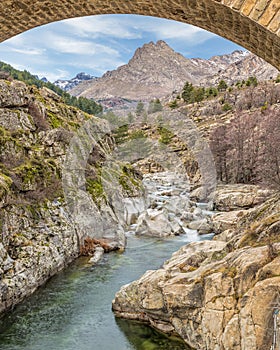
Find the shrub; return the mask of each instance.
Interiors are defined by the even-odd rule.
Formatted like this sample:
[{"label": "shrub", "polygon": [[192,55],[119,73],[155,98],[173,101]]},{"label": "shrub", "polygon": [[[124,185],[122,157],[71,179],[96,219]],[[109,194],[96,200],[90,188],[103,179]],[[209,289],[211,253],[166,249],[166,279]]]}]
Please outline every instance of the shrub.
[{"label": "shrub", "polygon": [[172,109],[174,109],[178,107],[178,104],[176,99],[174,100],[169,103],[169,107]]},{"label": "shrub", "polygon": [[169,144],[171,141],[173,136],[174,136],[172,132],[170,130],[163,126],[159,126],[158,129],[158,131],[160,135],[159,143],[160,142],[164,144]]},{"label": "shrub", "polygon": [[228,86],[224,80],[221,80],[218,85],[217,89],[220,91],[225,91],[226,90]]},{"label": "shrub", "polygon": [[226,112],[227,111],[233,110],[232,109],[232,105],[230,105],[230,104],[226,102],[226,103],[223,104],[222,109],[222,110]]}]

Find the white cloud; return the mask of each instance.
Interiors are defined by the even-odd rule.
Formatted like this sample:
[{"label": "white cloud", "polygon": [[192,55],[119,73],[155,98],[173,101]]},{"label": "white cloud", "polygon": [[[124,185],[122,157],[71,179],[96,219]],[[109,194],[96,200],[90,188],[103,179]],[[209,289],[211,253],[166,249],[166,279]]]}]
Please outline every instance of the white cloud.
[{"label": "white cloud", "polygon": [[17,48],[10,48],[11,51],[17,53],[25,55],[42,55],[45,51],[45,49],[35,48],[27,48],[25,49],[21,48],[23,49]]},{"label": "white cloud", "polygon": [[62,53],[69,54],[88,55],[101,54],[99,53],[112,55],[119,56],[119,52],[116,50],[108,46],[96,43],[92,41],[87,40],[87,41],[83,40],[75,39],[68,36],[62,36],[51,33],[47,34],[48,44],[48,48],[56,51]]},{"label": "white cloud", "polygon": [[40,77],[41,78],[45,77],[51,82],[53,82],[60,79],[69,79],[69,72],[65,70],[57,69],[56,70],[48,71],[42,71],[38,70],[32,73]]},{"label": "white cloud", "polygon": [[127,62],[122,61],[118,59],[114,59],[113,57],[100,57],[95,57],[94,61],[81,61],[74,63],[69,63],[68,66],[72,66],[80,70],[89,70],[94,71],[96,75],[101,75],[105,73],[105,72],[109,70],[113,70],[122,65],[126,64]]},{"label": "white cloud", "polygon": [[95,38],[107,36],[113,37],[121,39],[137,39],[141,38],[141,33],[133,28],[132,24],[125,20],[124,16],[114,16],[103,15],[101,16],[93,16],[81,18],[76,18],[62,21],[62,24],[69,27],[74,34],[83,37],[88,37]]},{"label": "white cloud", "polygon": [[73,34],[78,36],[95,38],[107,36],[120,39],[138,39],[142,38],[144,34],[149,32],[154,35],[158,39],[167,39],[184,40],[191,44],[202,43],[215,35],[198,27],[170,20],[151,17],[127,15],[102,15],[100,16],[93,16],[81,18],[70,19],[60,22],[67,29],[71,28]]},{"label": "white cloud", "polygon": [[156,36],[157,39],[167,39],[180,40],[184,41],[189,45],[202,43],[211,38],[215,36],[215,34],[206,31],[206,30],[187,24],[170,20],[160,19],[153,19],[153,20],[149,19],[149,20],[145,19],[141,26],[138,30],[143,30],[152,34]]}]

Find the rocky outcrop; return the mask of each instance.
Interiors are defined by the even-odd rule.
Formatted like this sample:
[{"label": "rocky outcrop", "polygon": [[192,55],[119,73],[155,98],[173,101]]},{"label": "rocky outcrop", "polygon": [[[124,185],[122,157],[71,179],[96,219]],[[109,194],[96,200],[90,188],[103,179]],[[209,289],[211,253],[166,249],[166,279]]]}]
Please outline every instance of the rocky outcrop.
[{"label": "rocky outcrop", "polygon": [[245,211],[241,210],[235,210],[237,211],[223,212],[219,212],[212,216],[212,220],[213,228],[214,232],[217,234],[221,233],[227,230],[234,229],[236,226],[241,217],[244,215]]},{"label": "rocky outcrop", "polygon": [[25,297],[33,293],[36,288],[42,284],[53,275],[71,262],[79,255],[80,244],[75,226],[69,217],[62,202],[57,201],[48,201],[44,205],[37,205],[35,209],[32,205],[18,204],[8,205],[1,209],[1,224],[2,238],[0,244],[0,273],[1,277],[0,286],[0,313],[21,301]]},{"label": "rocky outcrop", "polygon": [[[117,218],[108,202],[100,177],[100,170],[104,161],[115,144],[108,131],[108,125],[105,121],[86,114],[75,108],[66,106],[58,95],[45,88],[38,90],[34,87],[30,87],[19,81],[0,80],[0,235],[0,313],[15,305],[32,292],[54,274],[75,259],[80,253],[86,238],[105,235],[109,230],[112,237],[120,227],[116,227]],[[84,230],[76,219],[75,215],[86,211],[85,202],[78,202],[75,196],[71,196],[69,184],[78,185],[79,194],[91,201],[93,208],[97,211],[104,209],[103,218],[108,218],[103,232],[94,224],[89,231]],[[69,147],[78,128],[86,122],[92,126],[88,130],[87,137],[91,137],[92,144],[86,149],[86,138],[80,142],[81,147],[76,147],[70,156]],[[101,248],[106,251],[118,249],[124,242],[112,240],[107,239]],[[95,255],[92,262],[102,255],[99,243],[91,253]],[[94,134],[89,134],[95,127],[104,138],[94,140]],[[70,159],[84,161],[82,171],[79,163],[71,164]],[[123,174],[123,180],[132,176]],[[65,176],[62,182],[62,171]],[[88,151],[88,159],[84,158]]]},{"label": "rocky outcrop", "polygon": [[[184,247],[173,255],[171,259],[165,263],[162,269],[155,271],[149,271],[137,281],[125,286],[117,293],[112,305],[117,316],[145,321],[160,330],[169,333],[177,333],[185,340],[187,344],[195,349],[225,349],[229,350],[242,349],[269,349],[272,337],[270,330],[272,319],[272,306],[278,296],[280,280],[276,272],[272,271],[272,266],[276,266],[279,258],[270,256],[269,247],[248,248],[248,247],[229,253],[229,246],[223,242],[197,242]],[[280,244],[275,244],[274,249],[277,255],[280,251]],[[269,278],[264,279],[264,274],[266,270],[270,271]],[[263,299],[265,290],[270,292]]]},{"label": "rocky outcrop", "polygon": [[253,208],[263,203],[273,194],[272,190],[265,189],[255,185],[231,184],[226,185],[219,185],[213,195],[213,205],[215,209],[220,211],[211,217],[214,231],[216,235],[222,233],[224,237],[236,229],[238,223],[242,221],[243,215],[245,222],[248,212],[246,209]]},{"label": "rocky outcrop", "polygon": [[280,251],[279,234],[280,219],[279,215],[280,203],[279,196],[273,196],[257,206],[250,209],[236,212],[235,224],[215,237],[214,241],[195,242],[183,247],[166,262],[161,269],[154,271],[147,271],[140,279],[125,286],[117,293],[113,302],[113,310],[117,316],[144,321],[163,332],[179,334],[189,346],[195,349],[236,350],[257,350],[270,349],[273,335],[273,311],[275,307],[279,307],[280,280],[279,275],[279,255]]},{"label": "rocky outcrop", "polygon": [[273,192],[255,185],[229,184],[227,185],[219,185],[213,195],[214,199],[213,201],[215,209],[219,211],[231,211],[235,210],[246,209],[254,207],[259,204],[264,202]]}]

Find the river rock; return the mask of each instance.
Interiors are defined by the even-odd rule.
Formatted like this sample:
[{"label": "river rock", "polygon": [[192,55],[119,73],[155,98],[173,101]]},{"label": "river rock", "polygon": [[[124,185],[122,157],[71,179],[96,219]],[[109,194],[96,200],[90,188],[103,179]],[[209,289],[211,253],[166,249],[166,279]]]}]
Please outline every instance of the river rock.
[{"label": "river rock", "polygon": [[160,211],[153,209],[148,209],[148,210],[140,215],[137,224],[136,230],[136,234],[140,235],[141,234],[159,237],[164,237],[169,235],[172,234],[172,226],[168,219],[168,214],[165,210]]},{"label": "river rock", "polygon": [[185,232],[183,228],[183,223],[176,217],[171,220],[170,219],[170,223],[172,228],[172,233],[175,235],[180,235],[185,233]]},{"label": "river rock", "polygon": [[213,232],[213,227],[210,222],[208,222],[207,218],[202,218],[204,219],[195,220],[188,223],[188,228],[193,230],[197,230],[199,234],[205,234]]},{"label": "river rock", "polygon": [[165,202],[163,206],[170,212],[174,213],[175,215],[180,216],[182,213],[183,212],[189,209],[190,207],[189,203],[188,198],[184,197],[176,196],[178,197],[172,197],[171,200]]},{"label": "river rock", "polygon": [[245,215],[246,211],[242,210],[235,210],[237,211],[225,212],[221,212],[213,215],[212,218],[213,228],[215,233],[218,234],[226,230],[234,229],[236,227],[237,223],[242,216]]},{"label": "river rock", "polygon": [[197,217],[201,217],[202,215],[202,209],[197,207],[195,207],[193,211],[193,215]]},{"label": "river rock", "polygon": [[101,247],[96,247],[95,250],[94,255],[88,260],[88,264],[92,265],[96,264],[100,259],[101,261],[101,259],[104,254],[104,249]]},{"label": "river rock", "polygon": [[134,224],[136,223],[139,216],[145,209],[146,208],[146,204],[143,198],[136,198],[132,197],[130,198],[125,198],[123,199],[124,207],[124,219],[126,224],[129,225]]}]

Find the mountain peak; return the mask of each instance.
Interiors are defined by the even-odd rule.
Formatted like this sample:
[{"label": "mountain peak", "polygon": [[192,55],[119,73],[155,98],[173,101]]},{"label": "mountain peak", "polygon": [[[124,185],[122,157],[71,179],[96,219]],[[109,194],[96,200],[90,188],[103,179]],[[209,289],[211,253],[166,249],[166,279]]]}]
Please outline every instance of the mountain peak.
[{"label": "mountain peak", "polygon": [[77,74],[72,80],[74,79],[83,80],[89,80],[94,78],[93,76],[84,72],[81,72]]},{"label": "mountain peak", "polygon": [[55,85],[66,91],[73,89],[74,87],[78,85],[82,82],[92,80],[98,79],[84,72],[80,72],[73,78],[69,80],[63,80],[61,79],[54,82]]},{"label": "mountain peak", "polygon": [[174,51],[165,41],[161,40],[160,40],[155,43],[152,41],[148,42],[150,43],[145,43],[143,46],[138,48],[135,52],[133,56],[130,60],[128,64],[132,64],[136,61],[140,60],[144,60],[144,63],[148,63],[145,61],[149,61],[149,57],[154,56],[154,60],[157,56],[164,57],[168,57],[168,55],[174,56],[174,54],[181,55],[179,54],[174,52]]},{"label": "mountain peak", "polygon": [[[215,86],[220,79],[224,79],[227,83],[231,84],[238,80],[246,79],[253,74],[260,80],[265,79],[267,75],[272,76],[277,75],[276,70],[263,61],[258,61],[252,65],[252,60],[254,55],[245,51],[237,50],[232,53],[218,56],[214,56],[209,59],[188,59],[179,53],[175,52],[165,41],[161,40],[155,42],[151,41],[136,50],[133,56],[127,64],[121,66],[115,70],[107,72],[100,78],[94,81],[83,82],[70,92],[76,96],[82,96],[95,99],[102,99],[110,96],[116,98],[124,98],[132,100],[139,100],[148,101],[155,98],[161,98],[181,89],[187,80],[194,85]],[[263,66],[262,73],[258,75],[258,69]]]},{"label": "mountain peak", "polygon": [[173,50],[166,42],[162,40],[158,40],[155,45],[158,47],[165,48],[167,48]]},{"label": "mountain peak", "polygon": [[136,53],[137,51],[154,50],[163,50],[161,49],[168,50],[173,50],[166,42],[162,40],[158,40],[155,44],[153,41],[148,42],[150,43],[145,43],[143,46],[138,48],[135,52]]}]

